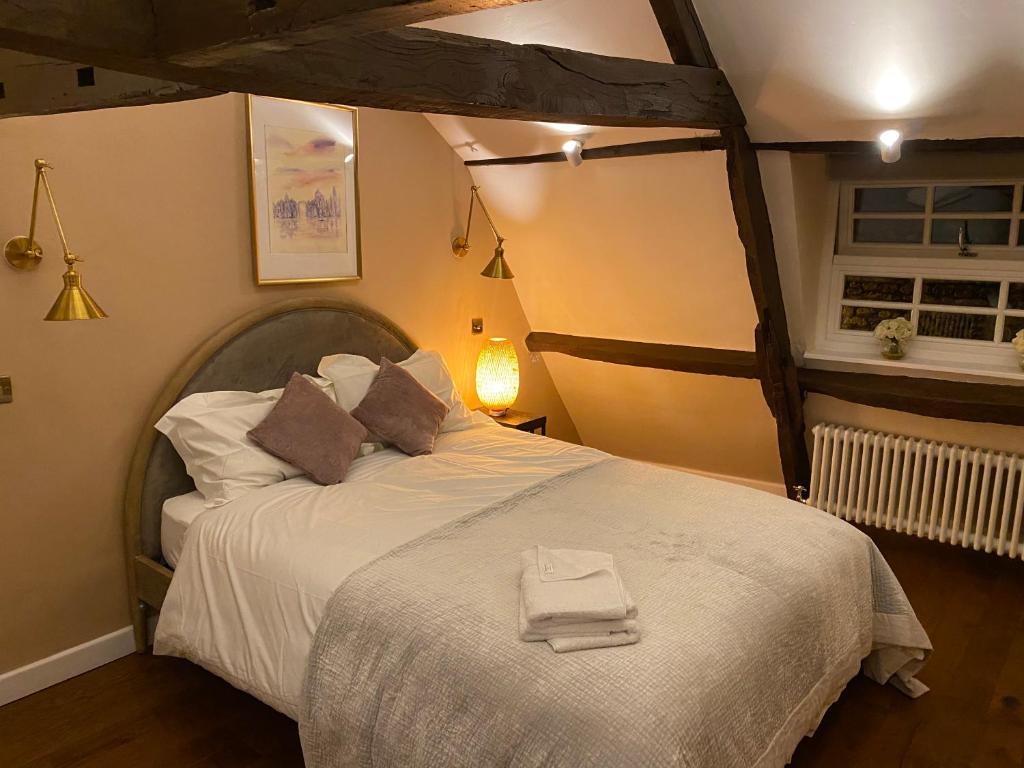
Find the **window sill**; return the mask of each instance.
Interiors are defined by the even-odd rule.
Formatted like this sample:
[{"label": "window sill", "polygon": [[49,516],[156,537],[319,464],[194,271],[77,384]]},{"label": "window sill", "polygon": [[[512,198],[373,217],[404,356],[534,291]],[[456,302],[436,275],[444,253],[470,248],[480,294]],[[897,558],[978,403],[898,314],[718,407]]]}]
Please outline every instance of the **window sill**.
[{"label": "window sill", "polygon": [[887,360],[876,353],[872,354],[847,351],[839,352],[808,350],[803,355],[805,367],[813,369],[909,376],[936,379],[1024,385],[1024,372],[1015,362],[1003,365],[990,363],[978,364],[937,358],[909,350],[902,360]]}]

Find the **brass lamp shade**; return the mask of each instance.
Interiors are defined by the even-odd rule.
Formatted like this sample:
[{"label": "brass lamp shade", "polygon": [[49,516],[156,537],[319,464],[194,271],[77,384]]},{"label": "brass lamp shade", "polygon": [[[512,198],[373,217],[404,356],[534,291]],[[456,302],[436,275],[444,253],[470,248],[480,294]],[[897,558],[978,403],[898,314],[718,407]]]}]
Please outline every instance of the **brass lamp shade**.
[{"label": "brass lamp shade", "polygon": [[495,255],[480,274],[485,277],[489,278],[504,279],[510,279],[514,278],[514,274],[505,260],[503,247],[500,244],[495,250]]},{"label": "brass lamp shade", "polygon": [[63,276],[64,286],[53,305],[45,317],[45,321],[58,321],[100,319],[108,317],[105,313],[82,286],[80,274],[71,267]]}]

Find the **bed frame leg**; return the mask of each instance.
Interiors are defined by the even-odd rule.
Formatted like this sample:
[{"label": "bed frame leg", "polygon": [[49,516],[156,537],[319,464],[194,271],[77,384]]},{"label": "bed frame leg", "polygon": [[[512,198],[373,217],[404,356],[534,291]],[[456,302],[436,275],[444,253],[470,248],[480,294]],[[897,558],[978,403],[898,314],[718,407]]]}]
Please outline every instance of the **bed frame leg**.
[{"label": "bed frame leg", "polygon": [[137,653],[145,653],[148,647],[148,612],[146,604],[140,600],[133,603],[132,616],[132,621],[134,632],[135,648]]}]

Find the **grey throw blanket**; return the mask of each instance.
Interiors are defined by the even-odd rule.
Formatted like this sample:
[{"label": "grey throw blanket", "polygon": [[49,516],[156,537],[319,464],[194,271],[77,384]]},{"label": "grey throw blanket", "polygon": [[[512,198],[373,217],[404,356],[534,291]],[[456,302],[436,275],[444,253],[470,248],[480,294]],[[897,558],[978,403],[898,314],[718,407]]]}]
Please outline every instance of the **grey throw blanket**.
[{"label": "grey throw blanket", "polygon": [[[609,459],[549,480],[395,550],[353,574],[333,594],[310,656],[300,728],[308,768],[335,766],[415,767],[420,766],[647,766],[782,766],[870,653],[864,670],[875,677],[898,673],[909,681],[931,647],[891,571],[866,535],[832,516],[764,493],[625,460]],[[563,654],[517,639],[519,552],[538,543],[551,547],[611,552],[638,607],[643,639],[636,645]]]}]

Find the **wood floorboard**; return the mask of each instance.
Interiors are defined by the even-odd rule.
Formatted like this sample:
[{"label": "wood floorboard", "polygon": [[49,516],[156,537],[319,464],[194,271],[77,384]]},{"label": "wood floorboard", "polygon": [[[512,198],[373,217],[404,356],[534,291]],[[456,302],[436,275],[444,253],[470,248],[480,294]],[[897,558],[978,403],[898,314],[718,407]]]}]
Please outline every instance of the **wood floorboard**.
[{"label": "wood floorboard", "polygon": [[[888,687],[883,687],[857,676],[827,714],[813,737],[803,740],[793,759],[793,766],[889,768],[1024,768],[1024,563],[890,532],[866,528],[903,584],[936,649],[920,677],[933,690],[915,701]],[[0,767],[5,768],[163,768],[297,768],[303,765],[295,723],[186,661],[135,654],[0,709]]]}]

